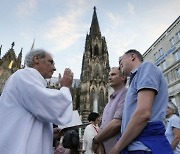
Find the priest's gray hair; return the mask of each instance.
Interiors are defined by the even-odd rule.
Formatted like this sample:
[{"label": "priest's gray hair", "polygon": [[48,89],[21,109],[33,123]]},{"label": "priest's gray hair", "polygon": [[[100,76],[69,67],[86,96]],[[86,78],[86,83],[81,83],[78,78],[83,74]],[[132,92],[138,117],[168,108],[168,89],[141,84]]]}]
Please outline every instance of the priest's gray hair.
[{"label": "priest's gray hair", "polygon": [[26,66],[31,67],[33,67],[34,63],[34,62],[33,58],[38,55],[39,56],[41,57],[39,58],[45,58],[45,55],[47,51],[46,51],[43,49],[34,49],[32,50],[31,50],[26,54],[24,62]]},{"label": "priest's gray hair", "polygon": [[172,109],[174,114],[178,115],[179,116],[178,108],[177,107],[173,102],[169,101],[168,103],[168,107]]}]

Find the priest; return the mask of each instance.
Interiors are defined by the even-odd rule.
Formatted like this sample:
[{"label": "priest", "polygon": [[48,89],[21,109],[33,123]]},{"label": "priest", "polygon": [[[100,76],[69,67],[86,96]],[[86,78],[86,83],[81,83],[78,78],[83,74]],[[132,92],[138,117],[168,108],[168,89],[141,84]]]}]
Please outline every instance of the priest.
[{"label": "priest", "polygon": [[45,50],[41,49],[33,49],[26,55],[25,60],[26,67],[17,71],[13,74],[9,78],[6,83],[1,96],[0,97],[0,153],[5,154],[52,154],[53,152],[52,143],[53,145],[53,129],[52,124],[64,126],[71,121],[72,115],[72,97],[70,92],[70,88],[72,84],[73,79],[73,75],[72,71],[68,68],[65,69],[63,76],[59,79],[59,83],[61,87],[60,90],[47,88],[47,82],[45,79],[51,78],[54,71],[56,70],[53,59],[50,53]]}]

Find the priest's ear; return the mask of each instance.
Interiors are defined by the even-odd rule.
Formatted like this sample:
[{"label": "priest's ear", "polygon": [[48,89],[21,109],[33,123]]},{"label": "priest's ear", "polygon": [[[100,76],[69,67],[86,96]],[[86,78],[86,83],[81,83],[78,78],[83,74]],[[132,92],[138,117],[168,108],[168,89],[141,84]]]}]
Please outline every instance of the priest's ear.
[{"label": "priest's ear", "polygon": [[37,55],[33,57],[33,60],[34,64],[39,64],[41,59],[39,55]]}]

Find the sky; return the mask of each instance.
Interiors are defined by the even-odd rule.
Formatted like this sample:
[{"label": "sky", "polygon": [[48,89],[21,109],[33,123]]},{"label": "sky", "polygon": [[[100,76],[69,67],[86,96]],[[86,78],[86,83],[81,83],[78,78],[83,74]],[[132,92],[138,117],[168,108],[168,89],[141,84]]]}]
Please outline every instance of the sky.
[{"label": "sky", "polygon": [[109,54],[110,67],[118,66],[118,57],[128,50],[133,48],[138,50],[143,54],[158,38],[180,15],[180,0],[105,0],[29,0],[0,0],[0,45],[2,45],[2,57],[11,47],[12,42],[15,42],[14,50],[17,56],[23,47],[23,61],[27,52],[30,50],[35,39],[34,48],[42,48],[49,51],[53,56],[55,63],[56,71],[53,75],[55,78],[60,73],[62,74],[65,68],[70,68],[74,73],[74,78],[80,79],[81,68],[82,64],[82,59],[84,51],[86,34],[89,34],[90,27],[92,19],[94,5],[96,7],[96,11],[99,23],[101,34],[105,37]]}]

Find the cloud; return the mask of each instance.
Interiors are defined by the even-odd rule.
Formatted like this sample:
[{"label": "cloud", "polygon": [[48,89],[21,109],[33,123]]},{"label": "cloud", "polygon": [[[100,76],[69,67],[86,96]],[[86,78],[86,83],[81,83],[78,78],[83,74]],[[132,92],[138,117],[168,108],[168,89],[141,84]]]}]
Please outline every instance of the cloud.
[{"label": "cloud", "polygon": [[62,50],[70,46],[74,43],[79,39],[82,37],[84,37],[84,33],[81,28],[83,27],[79,28],[79,24],[77,22],[65,17],[66,18],[60,17],[51,22],[53,23],[51,25],[51,26],[45,35],[49,41],[50,41],[57,45],[56,46],[55,50]]},{"label": "cloud", "polygon": [[26,0],[17,5],[16,10],[17,17],[18,16],[22,18],[27,16],[34,12],[35,8],[36,10],[37,4],[37,0]]},{"label": "cloud", "polygon": [[109,53],[115,57],[122,55],[131,45],[132,44],[135,42],[137,37],[138,37],[138,33],[133,30],[129,24],[129,20],[124,17],[125,16],[116,15],[110,12],[108,12],[107,17],[108,15],[108,20],[105,22],[110,23],[112,23],[107,26],[103,35],[106,37],[106,40]]},{"label": "cloud", "polygon": [[110,22],[112,27],[113,27],[116,26],[114,27],[122,25],[124,22],[123,18],[119,15],[116,15],[111,12],[110,12],[108,13],[107,14],[108,20],[111,20],[108,22]]},{"label": "cloud", "polygon": [[[56,47],[53,49],[57,51],[63,50],[67,48],[73,44],[81,38],[84,37],[86,30],[87,32],[88,26],[89,25],[84,24],[82,20],[80,19],[83,17],[84,13],[85,10],[82,9],[83,7],[78,6],[70,4],[68,4],[69,8],[68,7],[67,11],[65,15],[56,16],[58,17],[52,19],[49,21],[49,25],[46,31],[45,36],[49,41],[54,43]],[[80,2],[79,0],[80,5],[83,5],[81,0]],[[76,6],[77,8],[75,9],[74,7]]]},{"label": "cloud", "polygon": [[[60,44],[61,48],[63,49],[67,47],[72,44],[75,40],[79,38],[79,36],[77,32],[76,31],[76,23],[72,20],[68,18],[64,17],[59,17],[55,19],[52,22],[51,26],[49,30],[46,34],[47,38],[51,41],[53,41]],[[57,48],[59,48],[58,46]]]},{"label": "cloud", "polygon": [[56,56],[54,58],[55,62],[57,62],[55,66],[57,66],[55,67],[59,69],[55,72],[54,76],[57,76],[59,72],[60,73],[63,73],[64,69],[67,68],[71,68],[71,69],[74,73],[74,78],[79,78],[80,72],[81,74],[82,60],[82,53],[78,52],[75,53],[77,54],[71,53],[67,53],[66,55],[62,54],[56,54]]},{"label": "cloud", "polygon": [[[180,5],[177,5],[177,1],[175,1],[175,4],[169,5],[169,3],[166,3],[162,5],[158,4],[159,5],[155,6],[147,11],[143,11],[146,13],[140,14],[136,14],[135,7],[131,4],[133,3],[128,3],[128,10],[129,14],[133,15],[137,15],[136,18],[128,18],[122,15],[117,17],[113,14],[109,13],[108,18],[109,16],[109,20],[108,23],[112,23],[111,27],[108,27],[105,32],[105,36],[107,41],[107,45],[111,56],[111,53],[115,58],[115,55],[122,55],[123,52],[131,48],[135,48],[141,52],[144,53],[152,44],[171,24],[178,16],[179,15]],[[172,16],[175,16],[174,20],[172,22]],[[141,8],[141,11],[148,8]],[[175,14],[178,14],[176,18]],[[169,20],[166,19],[169,18]],[[144,43],[139,43],[142,42]]]},{"label": "cloud", "polygon": [[[166,18],[164,19],[171,18],[171,16],[173,16],[177,14],[178,15],[177,17],[179,16],[180,4],[179,6],[180,2],[179,0],[174,0],[172,4],[170,1],[169,0],[166,4],[166,2],[161,5],[160,4],[151,11],[155,10],[153,11],[158,15],[163,13],[163,17]],[[171,4],[169,4],[170,2]]]},{"label": "cloud", "polygon": [[135,8],[133,4],[129,2],[128,3],[128,10],[131,15],[135,15],[136,13],[135,12]]},{"label": "cloud", "polygon": [[[109,39],[109,44],[112,46],[110,46],[112,51],[117,54],[122,54],[120,53],[124,52],[132,46],[132,45],[136,40],[136,39],[138,36],[139,35],[134,32],[133,34],[131,33],[122,34],[124,33],[122,32],[118,33],[119,34],[115,33],[117,34],[114,33],[114,37],[107,38]],[[120,36],[127,36],[125,37],[117,37],[117,35]]]}]

